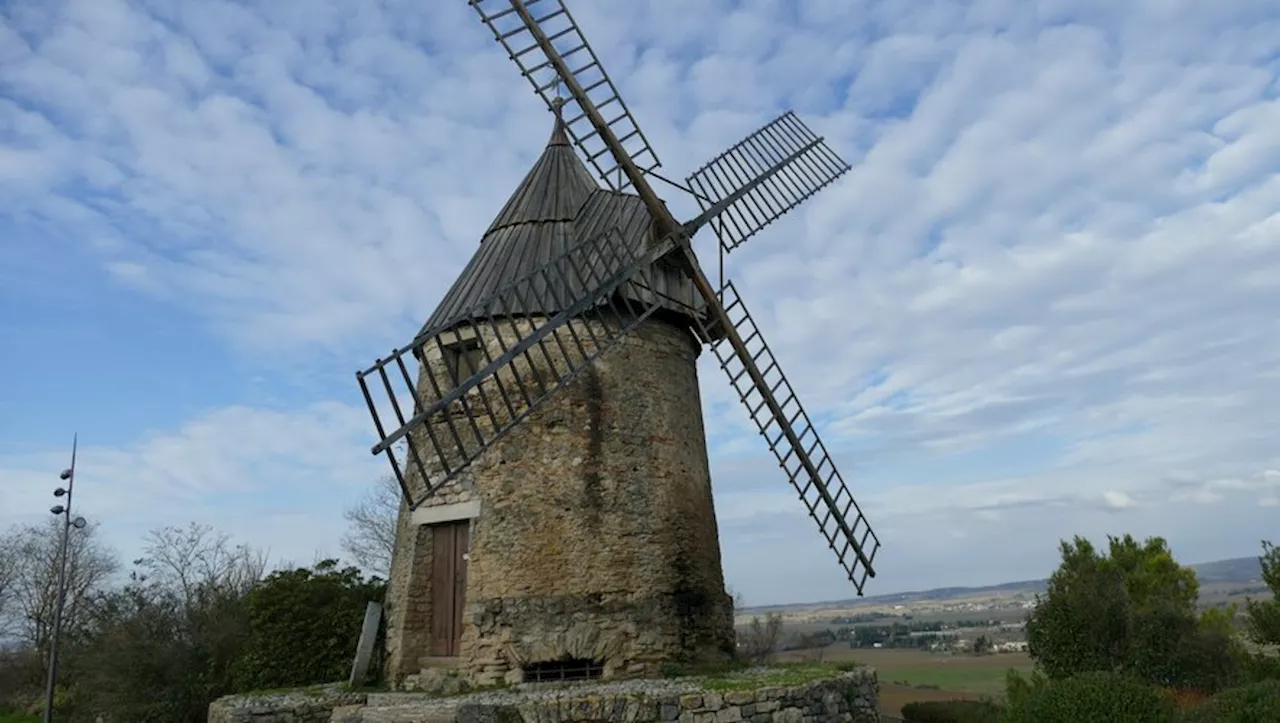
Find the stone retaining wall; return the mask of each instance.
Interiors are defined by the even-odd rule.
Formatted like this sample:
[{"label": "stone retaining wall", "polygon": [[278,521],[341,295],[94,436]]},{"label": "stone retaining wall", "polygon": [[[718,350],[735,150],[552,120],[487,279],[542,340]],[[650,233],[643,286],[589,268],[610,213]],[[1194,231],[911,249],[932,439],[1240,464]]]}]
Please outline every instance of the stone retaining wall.
[{"label": "stone retaining wall", "polygon": [[334,689],[305,693],[264,696],[232,696],[211,704],[208,723],[751,723],[878,723],[878,685],[874,669],[864,668],[801,683],[777,684],[777,671],[752,671],[721,679],[634,680],[611,683],[548,686],[530,686],[443,698],[422,694],[394,693],[353,694]]},{"label": "stone retaining wall", "polygon": [[329,723],[334,710],[343,706],[362,705],[366,702],[367,694],[347,691],[340,685],[330,685],[273,693],[259,693],[229,696],[216,700],[210,705],[207,719],[208,723]]}]

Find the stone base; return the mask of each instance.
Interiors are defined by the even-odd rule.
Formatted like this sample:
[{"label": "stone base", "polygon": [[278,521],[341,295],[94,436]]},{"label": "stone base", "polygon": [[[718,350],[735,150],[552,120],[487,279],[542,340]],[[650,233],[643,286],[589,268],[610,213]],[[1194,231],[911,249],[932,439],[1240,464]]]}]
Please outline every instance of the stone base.
[{"label": "stone base", "polygon": [[816,671],[784,668],[746,671],[713,679],[693,678],[531,686],[446,697],[407,693],[332,694],[327,698],[313,696],[304,707],[294,693],[261,697],[233,696],[216,701],[210,707],[208,723],[542,723],[547,722],[690,723],[878,723],[878,681],[871,667],[814,676]]},{"label": "stone base", "polygon": [[520,670],[529,663],[570,659],[590,660],[602,665],[602,679],[658,677],[664,664],[719,663],[733,656],[731,599],[727,596],[700,595],[692,604],[675,595],[591,595],[479,601],[468,605],[470,624],[464,633],[463,648],[469,654],[466,668],[470,682],[478,687],[525,682]]}]

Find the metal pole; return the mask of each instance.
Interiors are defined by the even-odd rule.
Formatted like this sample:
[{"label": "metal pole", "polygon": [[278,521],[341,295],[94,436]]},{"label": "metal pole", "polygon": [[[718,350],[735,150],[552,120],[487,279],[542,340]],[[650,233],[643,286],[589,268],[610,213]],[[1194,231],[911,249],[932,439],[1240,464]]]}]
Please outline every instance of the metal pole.
[{"label": "metal pole", "polygon": [[62,512],[63,518],[62,538],[60,547],[58,583],[52,634],[51,635],[43,723],[51,723],[53,716],[53,708],[57,675],[58,647],[66,590],[66,574],[68,559],[69,534],[71,526],[71,511],[78,433],[73,439],[73,448],[70,466],[65,474],[67,483],[66,494],[66,505]]}]

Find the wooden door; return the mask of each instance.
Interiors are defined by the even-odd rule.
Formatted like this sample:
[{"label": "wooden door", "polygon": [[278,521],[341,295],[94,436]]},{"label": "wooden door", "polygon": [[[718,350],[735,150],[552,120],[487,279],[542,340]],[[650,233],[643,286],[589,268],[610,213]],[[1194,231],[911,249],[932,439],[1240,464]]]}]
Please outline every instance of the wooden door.
[{"label": "wooden door", "polygon": [[469,533],[470,519],[432,525],[432,631],[430,656],[453,657],[459,655],[466,584],[466,554],[469,548]]}]

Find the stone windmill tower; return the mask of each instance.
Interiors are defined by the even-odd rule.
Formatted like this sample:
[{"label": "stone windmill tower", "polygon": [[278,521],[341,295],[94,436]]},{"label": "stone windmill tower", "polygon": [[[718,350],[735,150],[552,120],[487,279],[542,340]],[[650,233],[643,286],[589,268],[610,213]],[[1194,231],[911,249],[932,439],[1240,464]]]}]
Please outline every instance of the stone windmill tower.
[{"label": "stone windmill tower", "polygon": [[[789,111],[692,173],[682,190],[695,194],[704,211],[690,222],[677,223],[649,184],[660,163],[567,10],[558,0],[470,0],[484,21],[556,115],[546,148],[484,234],[478,250],[413,341],[357,375],[381,439],[372,451],[386,454],[404,493],[387,603],[390,676],[395,682],[433,662],[458,666],[475,684],[654,674],[663,662],[705,660],[733,653],[732,601],[725,592],[695,362],[704,343],[710,346],[859,595],[879,544],[731,283],[711,286],[688,242],[699,227],[712,222],[724,254],[849,169]],[[562,84],[572,97],[551,95]],[[416,379],[406,358],[420,365]]]}]

